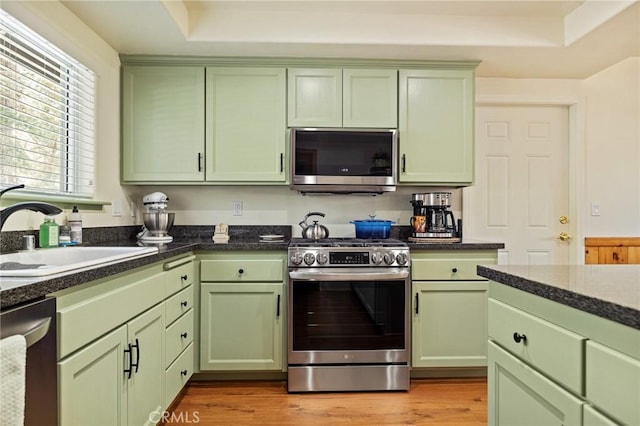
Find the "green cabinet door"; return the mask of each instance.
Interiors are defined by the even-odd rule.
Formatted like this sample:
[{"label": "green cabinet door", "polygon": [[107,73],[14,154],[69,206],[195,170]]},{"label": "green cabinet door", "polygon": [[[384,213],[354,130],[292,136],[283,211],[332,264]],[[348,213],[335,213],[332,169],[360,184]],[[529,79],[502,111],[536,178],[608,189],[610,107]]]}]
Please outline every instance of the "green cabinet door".
[{"label": "green cabinet door", "polygon": [[232,182],[286,183],[286,70],[282,68],[225,68],[207,67],[206,72],[206,180],[213,182]]},{"label": "green cabinet door", "polygon": [[204,180],[204,170],[203,165],[205,124],[204,119],[204,67],[166,66],[124,66],[122,76],[122,181],[127,182],[192,182]]},{"label": "green cabinet door", "polygon": [[283,302],[283,283],[202,283],[201,288],[201,316],[200,367],[202,371],[211,370],[282,370]]},{"label": "green cabinet door", "polygon": [[287,83],[288,87],[287,95],[288,127],[342,127],[342,69],[301,69],[289,68],[288,73]]},{"label": "green cabinet door", "polygon": [[555,384],[526,364],[520,361],[490,341],[488,347],[488,424],[496,426],[541,426],[570,426],[582,424],[582,406],[583,402]]},{"label": "green cabinet door", "polygon": [[620,426],[620,424],[615,422],[598,411],[590,405],[585,404],[583,411],[583,426]]},{"label": "green cabinet door", "polygon": [[58,363],[59,395],[59,424],[67,426],[115,425],[127,425],[127,405],[126,376],[123,371],[126,365],[125,356],[125,351],[128,347],[127,338],[127,326],[123,325],[96,341]]},{"label": "green cabinet door", "polygon": [[135,318],[128,323],[128,340],[132,347],[132,361],[138,366],[133,368],[131,378],[127,380],[128,390],[128,425],[156,424],[152,421],[160,416],[155,413],[162,412],[164,401],[164,381],[165,377],[164,358],[164,336],[165,332],[164,319],[164,304],[160,304]]},{"label": "green cabinet door", "polygon": [[398,73],[396,69],[343,69],[343,127],[362,128],[397,128],[397,95],[398,91],[397,80]]},{"label": "green cabinet door", "polygon": [[483,367],[487,365],[486,351],[487,343],[487,297],[488,283],[484,281],[413,281],[413,301],[412,312],[413,316],[412,339],[412,367]]},{"label": "green cabinet door", "polygon": [[470,70],[399,70],[399,148],[400,165],[399,182],[404,183],[422,183],[436,185],[470,185],[473,181],[474,143],[474,73]]}]

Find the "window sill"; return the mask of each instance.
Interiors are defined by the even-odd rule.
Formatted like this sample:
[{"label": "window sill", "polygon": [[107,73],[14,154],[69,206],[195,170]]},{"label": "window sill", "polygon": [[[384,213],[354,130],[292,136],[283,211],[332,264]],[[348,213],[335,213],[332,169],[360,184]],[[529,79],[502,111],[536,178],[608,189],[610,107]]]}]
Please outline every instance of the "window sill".
[{"label": "window sill", "polygon": [[16,204],[12,201],[20,202],[25,201],[38,201],[51,203],[63,209],[71,209],[74,205],[83,210],[102,210],[103,206],[112,204],[111,202],[82,198],[74,198],[62,196],[31,193],[18,193],[8,192],[2,196],[2,201],[0,204],[4,207],[9,205]]}]

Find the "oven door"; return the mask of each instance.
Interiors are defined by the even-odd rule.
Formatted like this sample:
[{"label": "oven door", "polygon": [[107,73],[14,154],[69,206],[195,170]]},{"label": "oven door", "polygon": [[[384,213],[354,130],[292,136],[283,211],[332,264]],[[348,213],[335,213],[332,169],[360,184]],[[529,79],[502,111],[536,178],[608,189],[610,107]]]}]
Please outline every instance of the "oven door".
[{"label": "oven door", "polygon": [[359,268],[308,268],[289,271],[288,365],[325,365],[348,364],[383,364],[408,363],[409,353],[409,268],[385,268],[378,271]]}]

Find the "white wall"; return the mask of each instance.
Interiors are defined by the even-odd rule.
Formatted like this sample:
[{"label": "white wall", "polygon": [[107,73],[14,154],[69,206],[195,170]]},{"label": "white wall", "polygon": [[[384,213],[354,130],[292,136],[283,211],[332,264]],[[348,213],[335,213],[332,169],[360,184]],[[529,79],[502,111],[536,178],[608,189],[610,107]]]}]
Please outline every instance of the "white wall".
[{"label": "white wall", "polygon": [[585,222],[586,236],[640,236],[640,56],[624,60],[584,80],[583,86],[586,99],[586,130],[585,173],[586,185],[585,210],[590,210],[592,202],[598,202],[600,206],[601,216],[586,215]]}]

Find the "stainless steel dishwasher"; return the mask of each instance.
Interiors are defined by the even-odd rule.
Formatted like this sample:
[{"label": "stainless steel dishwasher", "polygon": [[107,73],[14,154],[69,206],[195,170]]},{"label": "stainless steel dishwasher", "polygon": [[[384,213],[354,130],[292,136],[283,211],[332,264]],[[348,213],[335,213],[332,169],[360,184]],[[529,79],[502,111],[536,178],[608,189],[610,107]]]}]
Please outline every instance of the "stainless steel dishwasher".
[{"label": "stainless steel dishwasher", "polygon": [[25,338],[27,345],[26,368],[25,410],[24,426],[53,426],[57,424],[57,371],[56,354],[57,350],[56,327],[56,305],[55,298],[46,298],[0,312],[0,339],[21,333]]}]

